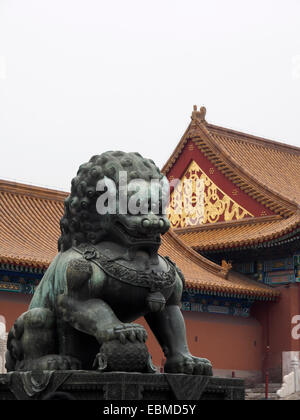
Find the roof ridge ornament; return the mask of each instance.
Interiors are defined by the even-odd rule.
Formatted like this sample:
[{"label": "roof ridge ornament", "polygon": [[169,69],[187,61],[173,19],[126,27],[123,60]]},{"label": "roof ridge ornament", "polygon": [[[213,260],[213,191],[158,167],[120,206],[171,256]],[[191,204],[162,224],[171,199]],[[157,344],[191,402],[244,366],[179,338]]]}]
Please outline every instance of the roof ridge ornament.
[{"label": "roof ridge ornament", "polygon": [[222,275],[227,279],[229,272],[232,268],[232,266],[231,262],[227,262],[227,261],[223,259],[221,264],[221,268],[220,273]]},{"label": "roof ridge ornament", "polygon": [[198,120],[200,122],[206,122],[205,118],[206,114],[206,108],[204,106],[200,107],[199,112],[197,109],[197,105],[194,105],[193,107],[193,111],[191,117],[192,120]]}]

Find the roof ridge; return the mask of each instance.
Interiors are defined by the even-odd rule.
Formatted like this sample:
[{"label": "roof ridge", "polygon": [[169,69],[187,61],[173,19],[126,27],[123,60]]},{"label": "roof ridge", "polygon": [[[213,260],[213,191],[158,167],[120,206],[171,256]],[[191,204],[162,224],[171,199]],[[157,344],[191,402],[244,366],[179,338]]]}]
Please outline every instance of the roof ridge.
[{"label": "roof ridge", "polygon": [[[300,227],[300,211],[296,211],[295,214],[286,219],[279,218],[263,223],[259,224],[256,230],[249,230],[250,224],[243,226],[236,224],[217,226],[216,225],[215,230],[219,227],[219,231],[214,234],[214,236],[210,233],[212,229],[196,229],[192,230],[176,229],[175,234],[179,235],[187,246],[189,246],[198,251],[242,247],[264,242],[265,243],[276,240],[288,240],[287,236],[294,232],[297,234],[297,232]],[[244,233],[241,235],[241,230],[236,230],[241,227]],[[201,236],[202,240],[196,239]],[[272,229],[267,229],[272,225]],[[251,225],[255,227],[255,224]]]},{"label": "roof ridge", "polygon": [[168,232],[169,236],[171,236],[173,240],[174,241],[178,243],[187,252],[191,259],[193,261],[209,271],[225,279],[227,275],[230,270],[229,268],[225,268],[211,261],[195,251],[191,247],[186,245],[184,241],[180,239],[178,235],[171,229]]},{"label": "roof ridge", "polygon": [[[274,203],[278,202],[278,198],[281,200],[284,208],[293,212],[298,208],[298,203],[297,203],[275,191],[267,184],[263,184],[258,180],[246,169],[232,158],[231,154],[226,151],[223,147],[219,145],[213,135],[209,132],[207,123],[201,121],[195,120],[194,119],[195,123],[194,127],[198,127],[202,132],[205,137],[206,142],[211,142],[210,147],[213,146],[214,149],[212,154],[218,153],[220,159],[223,159],[225,165],[241,174],[241,178],[245,178],[246,183],[250,188],[254,188],[259,193],[263,194],[267,198],[271,198]],[[237,184],[236,179],[230,179],[233,183]],[[207,156],[208,159],[212,161],[212,156]],[[225,176],[231,178],[228,175],[228,171],[226,171]],[[220,172],[224,171],[223,167]],[[271,194],[272,198],[269,196]],[[257,200],[256,198],[253,199]]]},{"label": "roof ridge", "polygon": [[[242,142],[242,141],[249,142],[253,144],[256,144],[262,147],[266,146],[267,147],[272,147],[278,150],[283,149],[284,152],[296,152],[296,155],[300,154],[300,147],[292,145],[282,142],[251,134],[243,132],[229,128],[222,127],[217,125],[205,122],[207,127],[214,130],[219,130],[225,133],[225,136],[228,135],[235,140]],[[243,139],[237,137],[242,135]]]},{"label": "roof ridge", "polygon": [[172,164],[173,166],[173,164],[177,159],[179,154],[183,148],[188,139],[187,136],[190,130],[192,122],[190,122],[187,128],[177,144],[173,152],[169,158],[163,166],[161,170],[161,172],[165,174],[166,175],[170,168],[167,168]]},{"label": "roof ridge", "polygon": [[[163,249],[166,243],[170,248],[163,250],[169,252],[171,247],[175,251],[174,257],[177,265],[177,255],[181,255],[185,261],[189,260],[190,264],[195,264],[201,271],[197,278],[193,278],[188,274],[186,266],[178,265],[183,270],[186,281],[186,287],[190,289],[196,289],[203,293],[227,295],[233,295],[239,297],[250,296],[254,298],[260,296],[269,299],[275,299],[279,297],[280,293],[269,286],[261,284],[245,276],[230,269],[226,263],[222,266],[216,264],[194,251],[191,247],[187,245],[170,229],[165,235],[162,242]],[[208,275],[216,276],[215,282]],[[253,289],[249,291],[249,285]],[[254,290],[253,287],[260,290]]]},{"label": "roof ridge", "polygon": [[189,226],[176,228],[174,230],[175,233],[180,235],[181,234],[191,232],[196,232],[206,230],[211,230],[223,228],[229,228],[238,226],[243,225],[249,225],[261,223],[267,223],[271,221],[284,220],[280,215],[266,215],[268,216],[249,217],[237,220],[225,221],[218,222],[214,223],[208,223],[200,225]]},{"label": "roof ridge", "polygon": [[4,192],[26,196],[44,199],[59,201],[63,201],[69,194],[68,192],[52,189],[44,187],[40,187],[19,182],[11,181],[0,179],[0,192]]}]

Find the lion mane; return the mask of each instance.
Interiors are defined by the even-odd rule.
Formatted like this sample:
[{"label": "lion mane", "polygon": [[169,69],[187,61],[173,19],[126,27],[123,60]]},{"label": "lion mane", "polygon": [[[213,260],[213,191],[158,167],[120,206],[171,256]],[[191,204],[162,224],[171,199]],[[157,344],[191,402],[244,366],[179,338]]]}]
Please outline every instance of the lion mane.
[{"label": "lion mane", "polygon": [[58,241],[58,250],[64,252],[74,245],[78,246],[81,243],[89,242],[95,244],[101,241],[107,233],[105,228],[104,217],[99,215],[96,209],[96,202],[98,198],[103,192],[96,191],[97,183],[105,177],[112,179],[117,187],[119,186],[119,175],[120,171],[127,171],[127,182],[129,182],[134,179],[142,179],[146,181],[153,179],[161,180],[163,176],[159,169],[151,159],[145,159],[138,153],[128,153],[120,151],[109,151],[99,155],[93,156],[88,162],[81,165],[76,175],[71,182],[71,192],[64,202],[64,214],[60,222],[61,235]]}]

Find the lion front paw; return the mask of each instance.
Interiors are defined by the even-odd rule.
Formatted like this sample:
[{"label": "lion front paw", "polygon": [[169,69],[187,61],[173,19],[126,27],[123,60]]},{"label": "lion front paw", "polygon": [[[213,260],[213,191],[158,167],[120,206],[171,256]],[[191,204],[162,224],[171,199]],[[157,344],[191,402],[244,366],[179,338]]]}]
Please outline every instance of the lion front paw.
[{"label": "lion front paw", "polygon": [[176,354],[168,357],[163,370],[167,373],[180,373],[193,375],[197,375],[212,376],[212,367],[211,362],[207,359],[195,357],[189,354]]},{"label": "lion front paw", "polygon": [[196,375],[213,376],[212,364],[211,363],[208,359],[204,358],[200,358],[192,356],[193,360],[195,364],[194,370],[193,374]]},{"label": "lion front paw", "polygon": [[112,339],[116,339],[120,341],[120,343],[125,344],[127,340],[133,343],[137,342],[144,343],[146,342],[147,338],[147,333],[145,329],[145,328],[138,324],[137,324],[126,323],[115,326],[110,333],[110,340]]}]

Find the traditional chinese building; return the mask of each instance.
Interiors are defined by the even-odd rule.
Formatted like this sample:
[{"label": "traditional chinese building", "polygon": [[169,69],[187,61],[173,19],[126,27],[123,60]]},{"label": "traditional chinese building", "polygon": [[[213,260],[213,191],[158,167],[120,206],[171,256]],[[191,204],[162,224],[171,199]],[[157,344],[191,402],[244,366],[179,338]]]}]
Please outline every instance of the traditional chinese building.
[{"label": "traditional chinese building", "polygon": [[[214,126],[205,122],[205,109],[198,111],[194,109],[191,122],[175,150],[163,169],[169,179],[190,180],[189,186],[194,190],[198,181],[201,200],[195,200],[196,190],[184,195],[185,189],[175,188],[171,195],[170,216],[173,230],[164,236],[160,254],[170,256],[182,270],[186,279],[186,287],[183,294],[182,309],[186,322],[189,345],[193,354],[209,358],[213,362],[215,374],[251,378],[260,382],[267,363],[274,379],[279,380],[281,376],[281,356],[283,351],[300,351],[298,340],[292,338],[291,331],[293,315],[300,314],[300,303],[298,285],[299,256],[300,200],[300,188],[297,175],[300,169],[300,149]],[[36,287],[57,251],[57,240],[60,234],[59,223],[67,193],[0,180],[0,315],[5,316],[7,331],[19,315],[26,310]],[[155,364],[160,365],[164,355],[150,332],[148,342]],[[184,201],[186,212],[176,214],[176,209]],[[271,349],[267,357],[267,345]]]},{"label": "traditional chinese building", "polygon": [[[194,203],[196,193],[184,195],[183,186],[173,190],[170,205],[170,220],[175,233],[186,245],[215,263],[220,264],[224,261],[231,264],[235,271],[242,273],[255,280],[257,284],[268,285],[281,294],[277,304],[258,304],[253,302],[250,309],[250,315],[259,322],[263,329],[263,352],[262,357],[268,365],[274,378],[280,378],[281,355],[283,351],[299,351],[299,340],[292,338],[293,317],[300,313],[300,297],[299,292],[300,268],[300,149],[295,147],[216,126],[206,122],[205,117],[206,111],[204,107],[199,111],[194,107],[191,123],[163,169],[169,180],[180,179],[183,185],[185,180],[194,180],[193,190],[198,179],[202,182],[199,188],[203,190],[202,201]],[[188,214],[176,212],[176,208],[183,204],[189,210]],[[266,350],[269,346],[269,356]]]}]

